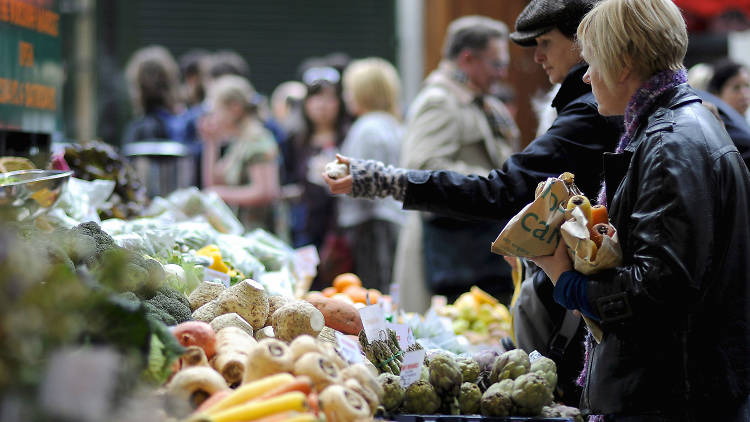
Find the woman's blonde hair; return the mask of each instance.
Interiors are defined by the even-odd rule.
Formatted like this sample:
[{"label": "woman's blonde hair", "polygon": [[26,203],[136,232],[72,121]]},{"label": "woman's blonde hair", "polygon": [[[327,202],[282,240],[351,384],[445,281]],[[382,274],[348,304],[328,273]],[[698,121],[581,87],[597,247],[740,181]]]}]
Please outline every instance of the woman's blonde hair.
[{"label": "woman's blonde hair", "polygon": [[583,19],[578,27],[577,34],[584,59],[599,68],[605,83],[609,86],[613,85],[620,71],[628,65],[639,76],[646,79],[661,71],[684,69],[683,60],[686,53],[688,41],[686,25],[678,7],[670,0],[604,0],[594,7]]},{"label": "woman's blonde hair", "polygon": [[232,103],[237,103],[242,105],[248,113],[255,111],[255,102],[254,100],[256,92],[250,82],[245,78],[241,76],[228,74],[217,78],[211,85],[209,95],[209,103],[212,108],[220,104],[226,105]]},{"label": "woman's blonde hair", "polygon": [[398,118],[399,112],[400,80],[396,70],[390,63],[383,59],[374,57],[353,61],[346,69],[343,76],[343,86],[345,90],[350,92],[357,105],[367,111],[385,111]]}]

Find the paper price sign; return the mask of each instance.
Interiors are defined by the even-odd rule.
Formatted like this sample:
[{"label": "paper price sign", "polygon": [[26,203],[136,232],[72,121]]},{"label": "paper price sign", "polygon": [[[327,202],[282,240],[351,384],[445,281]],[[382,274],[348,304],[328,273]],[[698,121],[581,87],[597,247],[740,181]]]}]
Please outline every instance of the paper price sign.
[{"label": "paper price sign", "polygon": [[340,349],[341,354],[348,363],[353,364],[362,362],[362,356],[360,346],[358,342],[348,337],[341,332],[335,331],[335,336]]},{"label": "paper price sign", "polygon": [[405,324],[400,324],[386,323],[386,327],[394,331],[398,340],[400,348],[405,351],[414,341],[413,335],[409,326]]},{"label": "paper price sign", "polygon": [[385,337],[387,335],[386,328],[386,320],[381,306],[376,304],[361,308],[359,311],[367,339],[370,342],[380,339],[381,331]]},{"label": "paper price sign", "polygon": [[422,372],[422,367],[424,362],[425,350],[422,349],[405,353],[403,361],[401,365],[400,379],[400,383],[403,388],[407,387],[420,379]]},{"label": "paper price sign", "polygon": [[203,268],[203,277],[204,281],[215,281],[217,278],[225,287],[229,288],[231,279],[229,275],[209,268]]}]

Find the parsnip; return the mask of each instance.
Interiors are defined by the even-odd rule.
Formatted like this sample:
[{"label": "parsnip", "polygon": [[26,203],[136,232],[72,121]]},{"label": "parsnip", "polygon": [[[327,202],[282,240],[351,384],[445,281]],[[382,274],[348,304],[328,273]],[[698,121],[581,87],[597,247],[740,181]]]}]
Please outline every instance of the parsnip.
[{"label": "parsnip", "polygon": [[292,361],[288,346],[284,343],[276,339],[263,339],[249,353],[246,367],[243,379],[243,383],[254,381],[270,375],[282,372],[288,372],[292,370],[293,361]]},{"label": "parsnip", "polygon": [[304,375],[310,377],[317,390],[321,391],[331,384],[335,384],[341,382],[340,370],[328,359],[320,353],[306,353],[295,362],[293,371],[295,375]]},{"label": "parsnip", "polygon": [[212,365],[224,378],[229,385],[233,385],[242,381],[243,376],[246,368],[248,357],[252,349],[257,346],[257,342],[244,331],[236,327],[225,327],[216,334],[216,356],[212,361]]},{"label": "parsnip", "polygon": [[211,368],[204,366],[193,366],[177,372],[167,386],[167,391],[171,394],[189,401],[193,407],[197,407],[211,395],[216,392],[228,388],[227,384],[220,374]]}]

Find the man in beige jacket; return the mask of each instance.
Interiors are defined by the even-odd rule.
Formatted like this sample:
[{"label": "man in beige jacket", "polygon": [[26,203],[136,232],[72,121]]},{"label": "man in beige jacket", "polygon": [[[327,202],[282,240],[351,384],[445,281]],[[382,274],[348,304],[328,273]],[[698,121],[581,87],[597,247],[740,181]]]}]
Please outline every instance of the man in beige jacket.
[{"label": "man in beige jacket", "polygon": [[[512,152],[519,149],[519,132],[506,107],[489,93],[493,85],[506,75],[509,60],[507,27],[501,22],[480,16],[466,16],[456,20],[449,25],[440,66],[428,76],[421,91],[410,107],[402,154],[402,166],[409,169],[451,170],[467,174],[486,175],[492,168],[499,168]],[[410,311],[423,311],[428,305],[430,291],[426,289],[428,278],[434,292],[454,296],[488,275],[463,272],[449,274],[432,264],[436,261],[451,266],[447,261],[464,261],[467,254],[478,256],[479,260],[501,268],[505,265],[501,256],[490,256],[490,244],[501,228],[490,229],[486,235],[476,235],[485,232],[486,224],[441,218],[437,219],[427,214],[412,212],[400,236],[394,271],[394,281],[400,285],[400,301],[403,308]],[[472,252],[457,250],[452,254],[448,249],[455,248],[458,244]],[[430,267],[425,270],[425,252],[429,256]],[[444,245],[444,241],[455,242],[452,246]],[[456,262],[456,267],[470,262]],[[463,286],[455,285],[458,280]]]}]

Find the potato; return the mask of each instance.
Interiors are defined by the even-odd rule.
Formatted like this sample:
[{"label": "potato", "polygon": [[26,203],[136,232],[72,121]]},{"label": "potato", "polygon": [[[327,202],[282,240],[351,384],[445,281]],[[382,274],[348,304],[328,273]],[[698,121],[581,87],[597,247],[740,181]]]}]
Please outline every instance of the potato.
[{"label": "potato", "polygon": [[359,313],[352,305],[333,299],[326,298],[319,295],[312,296],[307,299],[311,304],[323,314],[325,321],[325,325],[345,334],[358,335],[363,328],[363,325]]},{"label": "potato", "polygon": [[313,305],[305,301],[294,301],[283,306],[274,312],[272,320],[274,332],[277,338],[288,342],[300,335],[307,334],[316,338],[325,325],[325,320],[322,313],[316,309]]}]

